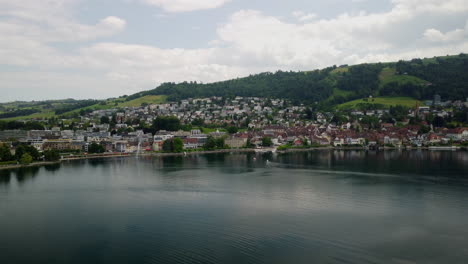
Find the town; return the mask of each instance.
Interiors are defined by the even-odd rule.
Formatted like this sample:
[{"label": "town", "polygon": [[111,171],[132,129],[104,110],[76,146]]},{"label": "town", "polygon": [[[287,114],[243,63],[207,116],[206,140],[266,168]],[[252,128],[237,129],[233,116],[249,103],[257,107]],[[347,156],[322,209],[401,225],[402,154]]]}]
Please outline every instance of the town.
[{"label": "town", "polygon": [[[130,107],[89,111],[84,111],[72,117],[3,122],[0,134],[0,142],[5,152],[9,149],[12,154],[0,154],[0,161],[19,160],[17,148],[32,147],[39,152],[56,151],[62,156],[93,153],[144,153],[253,148],[257,149],[272,148],[279,150],[317,148],[321,147],[338,148],[453,148],[466,147],[468,142],[467,112],[468,101],[450,101],[442,102],[440,96],[435,95],[434,99],[412,108],[400,106],[385,107],[372,103],[373,97],[363,99],[363,103],[351,109],[334,109],[330,111],[319,111],[311,106],[295,105],[289,100],[252,97],[235,97],[229,98],[217,97],[190,99],[158,104],[143,104],[139,107]],[[31,158],[40,160],[41,156],[36,154]],[[19,153],[22,155],[27,154],[23,148]]]}]

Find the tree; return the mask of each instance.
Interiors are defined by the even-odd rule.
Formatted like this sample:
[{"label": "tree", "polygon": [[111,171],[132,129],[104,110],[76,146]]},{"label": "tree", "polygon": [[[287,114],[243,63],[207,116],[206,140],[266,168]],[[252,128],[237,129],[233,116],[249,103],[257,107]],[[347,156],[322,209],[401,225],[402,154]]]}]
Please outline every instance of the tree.
[{"label": "tree", "polygon": [[182,152],[183,150],[184,144],[183,146],[183,141],[179,138],[174,138],[173,143],[173,151],[176,152]]},{"label": "tree", "polygon": [[200,118],[197,118],[193,120],[192,123],[193,126],[198,126],[200,127],[204,125],[204,120]]},{"label": "tree", "polygon": [[238,128],[234,126],[231,126],[227,128],[228,133],[233,134],[237,133],[238,132]]},{"label": "tree", "polygon": [[254,146],[255,145],[251,143],[251,139],[249,138],[248,138],[245,145],[245,148],[253,148]]},{"label": "tree", "polygon": [[171,131],[176,131],[180,129],[181,125],[180,121],[177,117],[173,116],[159,116],[153,121],[152,128],[156,131],[164,130]]},{"label": "tree", "polygon": [[18,160],[20,160],[23,155],[23,154],[27,153],[34,159],[32,160],[37,160],[40,158],[40,154],[36,148],[32,146],[28,145],[21,144],[16,147],[15,155],[15,159]]},{"label": "tree", "polygon": [[335,114],[331,120],[332,123],[335,123],[339,125],[344,124],[342,123],[348,122],[347,116],[346,118],[344,115],[340,114]]},{"label": "tree", "polygon": [[102,116],[100,119],[100,123],[103,124],[109,124],[110,122],[110,121],[109,117],[105,116]]},{"label": "tree", "polygon": [[224,137],[223,139],[222,137],[220,138],[215,139],[216,144],[216,148],[221,149],[222,149],[226,148],[225,143]]},{"label": "tree", "polygon": [[15,150],[15,158],[16,160],[20,160],[22,156],[22,155],[26,153],[24,145],[21,144],[17,146]]},{"label": "tree", "polygon": [[216,139],[214,137],[210,136],[207,139],[207,140],[203,147],[206,150],[212,150],[216,148],[217,144]]},{"label": "tree", "polygon": [[401,121],[406,118],[408,114],[409,108],[406,107],[401,105],[397,105],[395,106],[391,106],[389,111],[391,116],[395,118],[397,121]]},{"label": "tree", "polygon": [[105,147],[100,144],[95,143],[97,142],[93,142],[93,144],[92,142],[90,146],[89,144],[88,151],[90,153],[104,153],[105,151]]},{"label": "tree", "polygon": [[7,144],[4,144],[0,145],[0,160],[3,161],[10,161],[14,159],[13,155],[11,153],[10,149]]},{"label": "tree", "polygon": [[309,107],[307,107],[305,111],[305,118],[309,120],[313,120],[314,117],[312,109]]},{"label": "tree", "polygon": [[432,123],[434,127],[444,127],[446,123],[443,117],[439,116],[435,116],[433,121]]},{"label": "tree", "polygon": [[58,151],[56,150],[48,150],[43,152],[45,160],[48,161],[56,161],[60,160],[60,155]]},{"label": "tree", "polygon": [[430,127],[422,125],[419,130],[419,132],[418,130],[419,134],[425,134],[429,132],[430,132],[431,128],[430,130]]},{"label": "tree", "polygon": [[273,146],[273,143],[270,137],[263,137],[262,140],[262,146],[265,147],[269,147]]},{"label": "tree", "polygon": [[33,157],[28,153],[24,153],[21,157],[19,161],[20,161],[21,164],[28,164],[32,163],[33,159]]},{"label": "tree", "polygon": [[172,152],[172,142],[169,138],[168,140],[166,140],[163,142],[162,149],[164,152]]},{"label": "tree", "polygon": [[165,140],[163,143],[163,151],[168,152],[182,152],[183,150],[183,141],[179,138],[170,138],[172,139]]}]

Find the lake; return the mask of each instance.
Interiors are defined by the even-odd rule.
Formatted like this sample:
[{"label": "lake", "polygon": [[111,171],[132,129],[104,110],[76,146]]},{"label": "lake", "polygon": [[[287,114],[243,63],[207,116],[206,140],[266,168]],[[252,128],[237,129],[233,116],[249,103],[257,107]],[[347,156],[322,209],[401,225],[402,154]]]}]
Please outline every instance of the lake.
[{"label": "lake", "polygon": [[468,152],[434,151],[390,151],[380,152],[320,150],[285,154],[215,154],[180,157],[135,157],[67,162],[57,165],[0,172],[0,263],[87,263],[369,263],[468,263]]}]

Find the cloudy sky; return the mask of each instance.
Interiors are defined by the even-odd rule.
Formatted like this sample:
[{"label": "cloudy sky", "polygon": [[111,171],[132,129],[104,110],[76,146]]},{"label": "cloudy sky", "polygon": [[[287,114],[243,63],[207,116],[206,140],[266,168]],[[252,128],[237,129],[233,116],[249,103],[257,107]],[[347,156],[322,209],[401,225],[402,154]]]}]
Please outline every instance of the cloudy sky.
[{"label": "cloudy sky", "polygon": [[468,0],[237,0],[0,0],[0,101],[72,98],[108,98],[154,88],[161,82],[199,81],[210,82],[245,76],[252,73],[281,70],[309,70],[335,65],[427,57],[468,52]]}]

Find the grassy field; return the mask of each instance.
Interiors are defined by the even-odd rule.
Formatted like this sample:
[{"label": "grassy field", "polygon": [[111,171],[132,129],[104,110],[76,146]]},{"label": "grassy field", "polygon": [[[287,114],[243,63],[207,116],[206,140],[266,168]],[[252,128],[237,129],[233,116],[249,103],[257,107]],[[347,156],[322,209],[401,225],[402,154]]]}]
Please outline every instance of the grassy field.
[{"label": "grassy field", "polygon": [[338,109],[351,109],[355,108],[359,104],[379,104],[383,105],[388,108],[388,107],[393,106],[400,105],[408,107],[415,107],[417,103],[421,106],[424,105],[422,102],[412,98],[408,97],[375,97],[377,98],[369,99],[365,98],[363,99],[359,99],[344,103],[337,106]]},{"label": "grassy field", "polygon": [[[228,133],[227,129],[223,128],[215,128],[199,127],[193,127],[193,129],[200,129],[203,133],[207,133],[219,131],[220,132],[224,132]],[[242,129],[238,129],[238,132],[246,132],[247,130],[248,129],[244,129],[240,128]]]},{"label": "grassy field", "polygon": [[121,103],[118,104],[119,107],[138,107],[142,105],[143,103],[152,104],[160,104],[166,102],[167,96],[161,95],[148,95],[129,101],[128,101]]},{"label": "grassy field", "polygon": [[86,107],[77,109],[64,114],[67,115],[80,112],[82,110],[89,110],[87,109],[96,110],[102,110],[115,108],[132,107],[140,107],[143,103],[154,104],[158,104],[163,103],[167,100],[167,96],[162,96],[150,95],[148,96],[144,96],[133,100],[127,101],[121,98],[115,99],[108,99],[104,104],[100,103]]},{"label": "grassy field", "polygon": [[347,67],[339,67],[331,71],[332,74],[341,73],[348,72],[349,68]]},{"label": "grassy field", "polygon": [[385,67],[382,71],[379,76],[380,83],[380,87],[382,87],[389,83],[393,83],[394,82],[400,84],[398,85],[409,84],[422,85],[426,85],[428,82],[419,78],[409,75],[396,75],[396,71],[395,68]]}]

